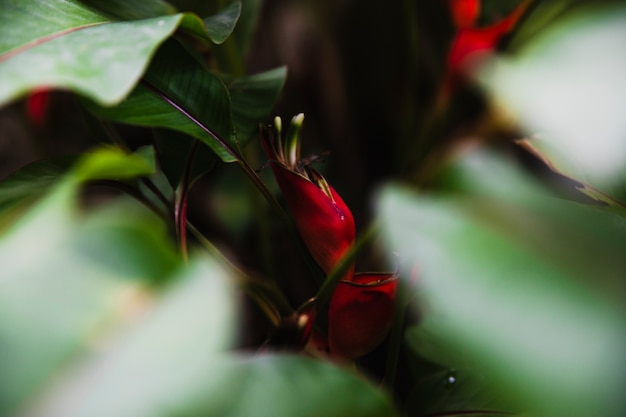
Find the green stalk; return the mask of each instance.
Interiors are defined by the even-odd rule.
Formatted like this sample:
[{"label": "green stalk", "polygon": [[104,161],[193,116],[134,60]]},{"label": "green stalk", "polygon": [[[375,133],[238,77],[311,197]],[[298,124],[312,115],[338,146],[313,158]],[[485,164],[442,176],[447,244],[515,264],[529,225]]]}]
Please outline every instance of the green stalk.
[{"label": "green stalk", "polygon": [[329,301],[336,287],[353,263],[357,255],[373,238],[377,230],[376,225],[371,225],[360,237],[335,267],[328,275],[326,279],[322,284],[315,298],[318,304],[321,305]]}]

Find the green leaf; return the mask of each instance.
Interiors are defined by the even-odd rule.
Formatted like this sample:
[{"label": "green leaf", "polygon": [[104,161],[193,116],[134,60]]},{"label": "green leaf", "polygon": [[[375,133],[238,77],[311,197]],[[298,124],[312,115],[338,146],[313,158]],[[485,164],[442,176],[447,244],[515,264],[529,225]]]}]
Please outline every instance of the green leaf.
[{"label": "green leaf", "polygon": [[136,20],[152,18],[165,15],[171,15],[176,13],[176,9],[165,1],[159,0],[109,0],[105,2],[98,0],[82,0],[82,3],[115,20]]},{"label": "green leaf", "polygon": [[[37,161],[22,168],[0,182],[0,213],[5,211],[20,203],[38,199],[59,182],[79,158],[76,154],[53,159]],[[73,181],[83,182],[93,180],[104,179],[121,180],[153,174],[156,169],[153,150],[149,148],[141,148],[134,154],[127,154],[120,149],[111,147],[104,147],[83,156],[79,164],[72,172],[71,177]]]},{"label": "green leaf", "polygon": [[[200,331],[206,332],[200,321],[191,319],[189,332],[182,331],[173,317],[151,326],[152,337],[146,337],[144,328],[140,328],[112,352],[80,370],[71,383],[63,387],[60,395],[40,408],[49,417],[100,416],[136,417],[143,416],[164,417],[174,415],[189,417],[201,416],[262,417],[322,416],[335,417],[382,417],[395,415],[389,401],[376,389],[361,379],[327,363],[291,356],[261,356],[251,357],[228,354],[213,354],[200,343],[195,347],[194,339]],[[179,336],[170,350],[158,349],[147,355],[159,338],[168,335],[167,331]],[[106,366],[108,373],[105,378],[97,374]],[[83,393],[79,402],[72,401],[77,392]],[[137,384],[136,375],[142,375],[143,384]],[[85,381],[91,382],[88,386],[79,385]],[[189,299],[198,294],[188,294]]]},{"label": "green leaf", "polygon": [[483,375],[467,369],[449,369],[436,372],[420,378],[417,383],[411,390],[407,406],[410,416],[448,415],[453,416],[457,414],[471,413],[472,416],[478,417],[483,415],[500,416],[511,415],[511,409],[504,399],[494,394],[495,390],[492,383]]},{"label": "green leaf", "polygon": [[18,170],[4,179],[0,184],[0,213],[20,203],[34,198],[38,198],[48,190],[58,180],[60,176],[70,168],[77,158],[76,156],[69,156],[50,160],[42,160],[34,162]]},{"label": "green leaf", "polygon": [[497,160],[479,155],[455,168],[453,177],[456,182],[445,196],[418,196],[401,188],[389,188],[380,196],[379,209],[391,247],[399,252],[405,268],[419,267],[425,313],[419,332],[410,336],[412,345],[422,355],[450,366],[480,368],[501,389],[529,410],[546,415],[576,414],[582,416],[620,416],[626,371],[623,360],[625,317],[623,273],[626,268],[623,252],[626,247],[626,230],[623,219],[594,209],[548,197],[534,188],[533,184]]},{"label": "green leaf", "polygon": [[586,7],[576,8],[519,51],[519,57],[499,61],[480,76],[506,106],[516,115],[527,130],[540,133],[567,158],[571,165],[579,166],[586,174],[590,183],[596,187],[609,183],[618,175],[623,177],[626,173],[626,119],[625,115],[626,79],[622,76],[626,70],[626,50],[622,39],[626,38],[626,9],[622,3],[610,7],[587,3]]},{"label": "green leaf", "polygon": [[90,98],[103,105],[112,105],[119,102],[130,92],[145,70],[150,59],[160,44],[173,33],[182,19],[182,14],[138,21],[110,23],[72,29],[61,36],[50,36],[46,38],[37,38],[36,41],[0,56],[0,77],[3,81],[0,85],[0,105],[15,99],[33,89],[39,87],[68,89]]},{"label": "green leaf", "polygon": [[281,92],[285,82],[287,74],[287,67],[281,67],[262,73],[237,79],[231,82],[228,86],[231,97],[233,119],[239,144],[242,148],[253,138],[258,136],[259,124],[265,121],[270,114]]},{"label": "green leaf", "polygon": [[65,32],[69,32],[87,26],[108,21],[105,15],[85,6],[81,2],[74,0],[62,1],[22,0],[0,0],[0,26],[2,33],[0,40],[0,62],[6,58],[6,53],[17,48],[33,47],[37,43],[49,41]]},{"label": "green leaf", "polygon": [[148,147],[140,149],[137,153],[129,154],[118,148],[112,147],[104,147],[82,158],[72,172],[72,176],[81,182],[103,179],[123,180],[140,176],[145,176],[154,173],[156,169],[153,150]]},{"label": "green leaf", "polygon": [[126,207],[122,213],[118,211],[102,213],[86,221],[78,220],[74,207],[76,183],[64,182],[20,220],[0,241],[0,260],[3,266],[3,274],[0,283],[0,344],[4,363],[0,381],[0,408],[6,412],[14,410],[56,373],[68,358],[85,350],[123,309],[126,298],[134,293],[141,294],[141,282],[164,280],[180,262],[167,241],[163,224],[143,210],[137,211],[137,206]]},{"label": "green leaf", "polygon": [[[155,144],[160,166],[172,188],[176,189],[180,183],[187,164],[190,152],[196,140],[182,133],[173,130],[157,129],[155,132]],[[217,160],[215,153],[205,146],[197,146],[190,169],[190,183],[192,183],[198,178],[209,171],[214,167]]]},{"label": "green leaf", "polygon": [[233,31],[241,13],[242,6],[240,1],[238,0],[231,3],[218,13],[203,20],[207,32],[211,39],[217,44],[223,43],[230,35]]},{"label": "green leaf", "polygon": [[160,48],[145,76],[146,82],[139,85],[128,98],[117,106],[109,108],[90,106],[91,110],[101,117],[120,122],[144,126],[165,127],[183,132],[199,139],[206,144],[224,161],[231,162],[236,160],[236,145],[230,112],[230,100],[227,89],[222,82],[189,54],[180,43],[171,39]]}]

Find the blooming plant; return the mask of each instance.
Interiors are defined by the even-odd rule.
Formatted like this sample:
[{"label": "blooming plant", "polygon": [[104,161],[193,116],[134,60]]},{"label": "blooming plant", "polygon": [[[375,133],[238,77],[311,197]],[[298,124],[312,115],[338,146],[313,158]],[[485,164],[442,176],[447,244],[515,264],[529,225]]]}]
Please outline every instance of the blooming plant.
[{"label": "blooming plant", "polygon": [[[263,144],[273,171],[296,223],[299,232],[315,260],[326,274],[330,274],[355,243],[355,226],[352,213],[339,195],[307,161],[300,158],[300,144],[299,133],[304,117],[301,113],[292,119],[285,138],[282,137],[282,120],[275,117],[275,135],[268,129]],[[364,355],[377,346],[384,338],[391,326],[397,282],[396,274],[355,274],[353,261],[338,283],[330,301],[328,316],[328,347],[331,355],[344,358],[352,358]]]},{"label": "blooming plant", "polygon": [[[626,414],[624,391],[626,231],[625,64],[626,8],[616,1],[463,0],[404,2],[344,1],[340,2],[152,0],[0,0],[0,417],[230,417],[535,416],[620,417]],[[284,125],[279,115],[297,115]]]}]

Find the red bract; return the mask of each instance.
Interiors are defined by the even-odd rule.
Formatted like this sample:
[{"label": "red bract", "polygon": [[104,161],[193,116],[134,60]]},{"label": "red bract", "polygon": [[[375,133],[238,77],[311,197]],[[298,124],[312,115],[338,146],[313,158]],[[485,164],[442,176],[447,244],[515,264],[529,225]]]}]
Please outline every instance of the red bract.
[{"label": "red bract", "polygon": [[526,1],[520,4],[510,15],[503,19],[488,27],[481,28],[460,26],[449,53],[448,61],[448,65],[451,70],[456,71],[461,70],[463,65],[473,58],[480,54],[491,51],[497,44],[499,40],[513,28],[525,10],[529,3]]},{"label": "red bract", "polygon": [[336,288],[330,303],[328,316],[329,320],[328,337],[330,352],[334,356],[350,359],[361,356],[369,352],[384,340],[391,326],[393,320],[394,302],[398,284],[398,280],[395,274],[385,273],[366,273],[354,275],[351,280],[341,281]]},{"label": "red bract", "polygon": [[454,89],[457,83],[465,78],[467,72],[478,59],[493,50],[504,35],[511,31],[530,3],[528,0],[522,2],[506,17],[490,26],[481,28],[474,25],[479,13],[480,2],[473,0],[449,0],[453,19],[457,27],[457,32],[453,40],[448,56],[446,74],[444,78],[444,92],[447,94]]},{"label": "red bract", "polygon": [[480,12],[480,0],[449,0],[450,11],[454,22],[457,28],[472,26],[475,22]]},{"label": "red bract", "polygon": [[[299,145],[297,139],[297,131],[302,121],[302,116],[296,116],[292,122],[292,132],[288,132],[288,141],[291,136],[292,141],[284,143],[280,137],[280,123],[277,118],[278,137],[266,137],[263,141],[263,145],[270,161],[274,175],[281,189],[286,202],[294,218],[298,230],[308,249],[316,261],[325,272],[329,273],[346,253],[355,240],[355,223],[351,212],[343,200],[316,170],[299,160]],[[352,275],[353,267],[346,274]]]}]

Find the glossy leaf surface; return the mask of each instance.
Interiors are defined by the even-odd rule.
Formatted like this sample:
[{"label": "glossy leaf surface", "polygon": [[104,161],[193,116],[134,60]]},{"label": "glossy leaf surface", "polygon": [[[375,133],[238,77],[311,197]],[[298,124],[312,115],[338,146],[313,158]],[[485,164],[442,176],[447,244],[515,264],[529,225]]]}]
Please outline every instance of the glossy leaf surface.
[{"label": "glossy leaf surface", "polygon": [[[104,105],[110,105],[120,102],[131,90],[139,79],[156,49],[176,29],[182,18],[182,14],[138,21],[109,23],[73,29],[65,34],[44,39],[37,39],[23,48],[11,51],[0,56],[0,78],[4,80],[0,87],[0,104],[4,104],[19,97],[34,88],[43,86],[51,88],[68,89],[90,98]],[[131,44],[127,39],[134,39]]]}]

